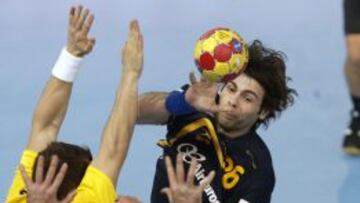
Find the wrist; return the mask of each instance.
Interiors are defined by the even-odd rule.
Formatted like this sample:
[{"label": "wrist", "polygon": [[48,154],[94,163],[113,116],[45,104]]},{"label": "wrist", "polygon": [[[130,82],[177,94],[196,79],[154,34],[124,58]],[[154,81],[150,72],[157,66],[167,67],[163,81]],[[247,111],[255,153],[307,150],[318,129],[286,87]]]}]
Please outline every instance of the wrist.
[{"label": "wrist", "polygon": [[128,77],[134,77],[139,78],[141,74],[142,73],[137,72],[139,71],[131,70],[126,70],[126,68],[124,68],[122,72],[122,75]]},{"label": "wrist", "polygon": [[68,82],[72,82],[75,80],[77,73],[80,68],[80,63],[81,65],[82,58],[76,56],[71,53],[65,48],[63,48],[60,55],[57,60],[52,70],[52,75],[57,78],[63,81]]},{"label": "wrist", "polygon": [[78,51],[70,46],[67,46],[66,49],[67,52],[72,55],[76,57],[82,57],[83,55]]},{"label": "wrist", "polygon": [[70,48],[72,47],[66,46],[66,51],[70,53],[68,54],[70,54],[76,57],[80,57],[80,54],[75,51],[75,49]]},{"label": "wrist", "polygon": [[130,82],[134,82],[138,81],[139,77],[135,74],[129,73],[125,73],[127,74],[122,74],[121,76],[121,80],[124,84],[124,82],[126,83]]}]

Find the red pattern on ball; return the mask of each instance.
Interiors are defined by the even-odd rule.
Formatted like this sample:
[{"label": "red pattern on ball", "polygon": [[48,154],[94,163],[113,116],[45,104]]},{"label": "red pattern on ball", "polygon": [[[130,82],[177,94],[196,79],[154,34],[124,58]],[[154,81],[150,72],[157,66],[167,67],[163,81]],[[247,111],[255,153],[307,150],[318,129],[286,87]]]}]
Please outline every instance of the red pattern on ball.
[{"label": "red pattern on ball", "polygon": [[225,44],[221,44],[217,46],[216,45],[214,52],[214,56],[215,60],[219,61],[220,62],[226,62],[231,58],[233,51],[232,47],[228,46]]},{"label": "red pattern on ball", "polygon": [[215,66],[215,62],[214,59],[210,53],[206,52],[204,53],[200,56],[200,60],[199,62],[201,69],[209,70],[213,70]]}]

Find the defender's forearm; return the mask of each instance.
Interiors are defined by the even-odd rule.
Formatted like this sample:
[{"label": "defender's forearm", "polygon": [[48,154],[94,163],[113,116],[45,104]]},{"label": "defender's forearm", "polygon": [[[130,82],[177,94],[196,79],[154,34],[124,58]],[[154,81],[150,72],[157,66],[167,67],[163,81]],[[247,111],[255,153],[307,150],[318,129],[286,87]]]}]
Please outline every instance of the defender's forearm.
[{"label": "defender's forearm", "polygon": [[[96,160],[101,160],[113,165],[112,167],[103,168],[99,167],[108,175],[109,175],[116,185],[117,180],[118,172],[121,169],[126,157],[133,132],[136,120],[137,110],[137,106],[133,104],[137,101],[138,87],[138,77],[135,75],[127,75],[122,78],[120,86],[117,91],[115,103],[113,109],[103,133],[101,146],[99,154],[100,158]],[[115,168],[119,170],[109,170]],[[97,166],[102,163],[96,163]]]}]

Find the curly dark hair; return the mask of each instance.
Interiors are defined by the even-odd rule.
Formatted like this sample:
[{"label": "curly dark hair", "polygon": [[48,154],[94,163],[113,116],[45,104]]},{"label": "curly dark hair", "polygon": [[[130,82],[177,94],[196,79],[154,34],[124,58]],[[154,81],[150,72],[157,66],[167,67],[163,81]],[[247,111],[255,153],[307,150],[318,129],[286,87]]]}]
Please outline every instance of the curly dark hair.
[{"label": "curly dark hair", "polygon": [[244,72],[245,74],[254,79],[264,88],[265,92],[264,98],[262,103],[261,110],[265,110],[268,113],[265,119],[257,121],[255,128],[259,127],[262,123],[266,128],[268,125],[270,120],[277,118],[287,107],[293,104],[294,98],[297,94],[296,90],[288,87],[288,82],[292,79],[286,76],[285,54],[281,52],[265,47],[260,40],[254,40],[249,47],[249,62]]}]

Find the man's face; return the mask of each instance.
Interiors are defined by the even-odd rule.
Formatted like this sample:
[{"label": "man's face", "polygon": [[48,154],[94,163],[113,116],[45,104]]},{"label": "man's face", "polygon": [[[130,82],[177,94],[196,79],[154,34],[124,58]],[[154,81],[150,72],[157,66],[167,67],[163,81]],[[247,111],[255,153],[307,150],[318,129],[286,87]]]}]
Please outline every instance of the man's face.
[{"label": "man's face", "polygon": [[220,107],[226,107],[232,110],[228,112],[221,112],[216,115],[216,117],[221,128],[226,132],[233,132],[242,134],[247,132],[259,118],[262,119],[267,115],[265,113],[260,111],[263,98],[265,94],[263,87],[255,80],[249,77],[245,74],[241,74],[236,78],[226,84],[224,88],[220,94],[220,99],[219,103]]}]

